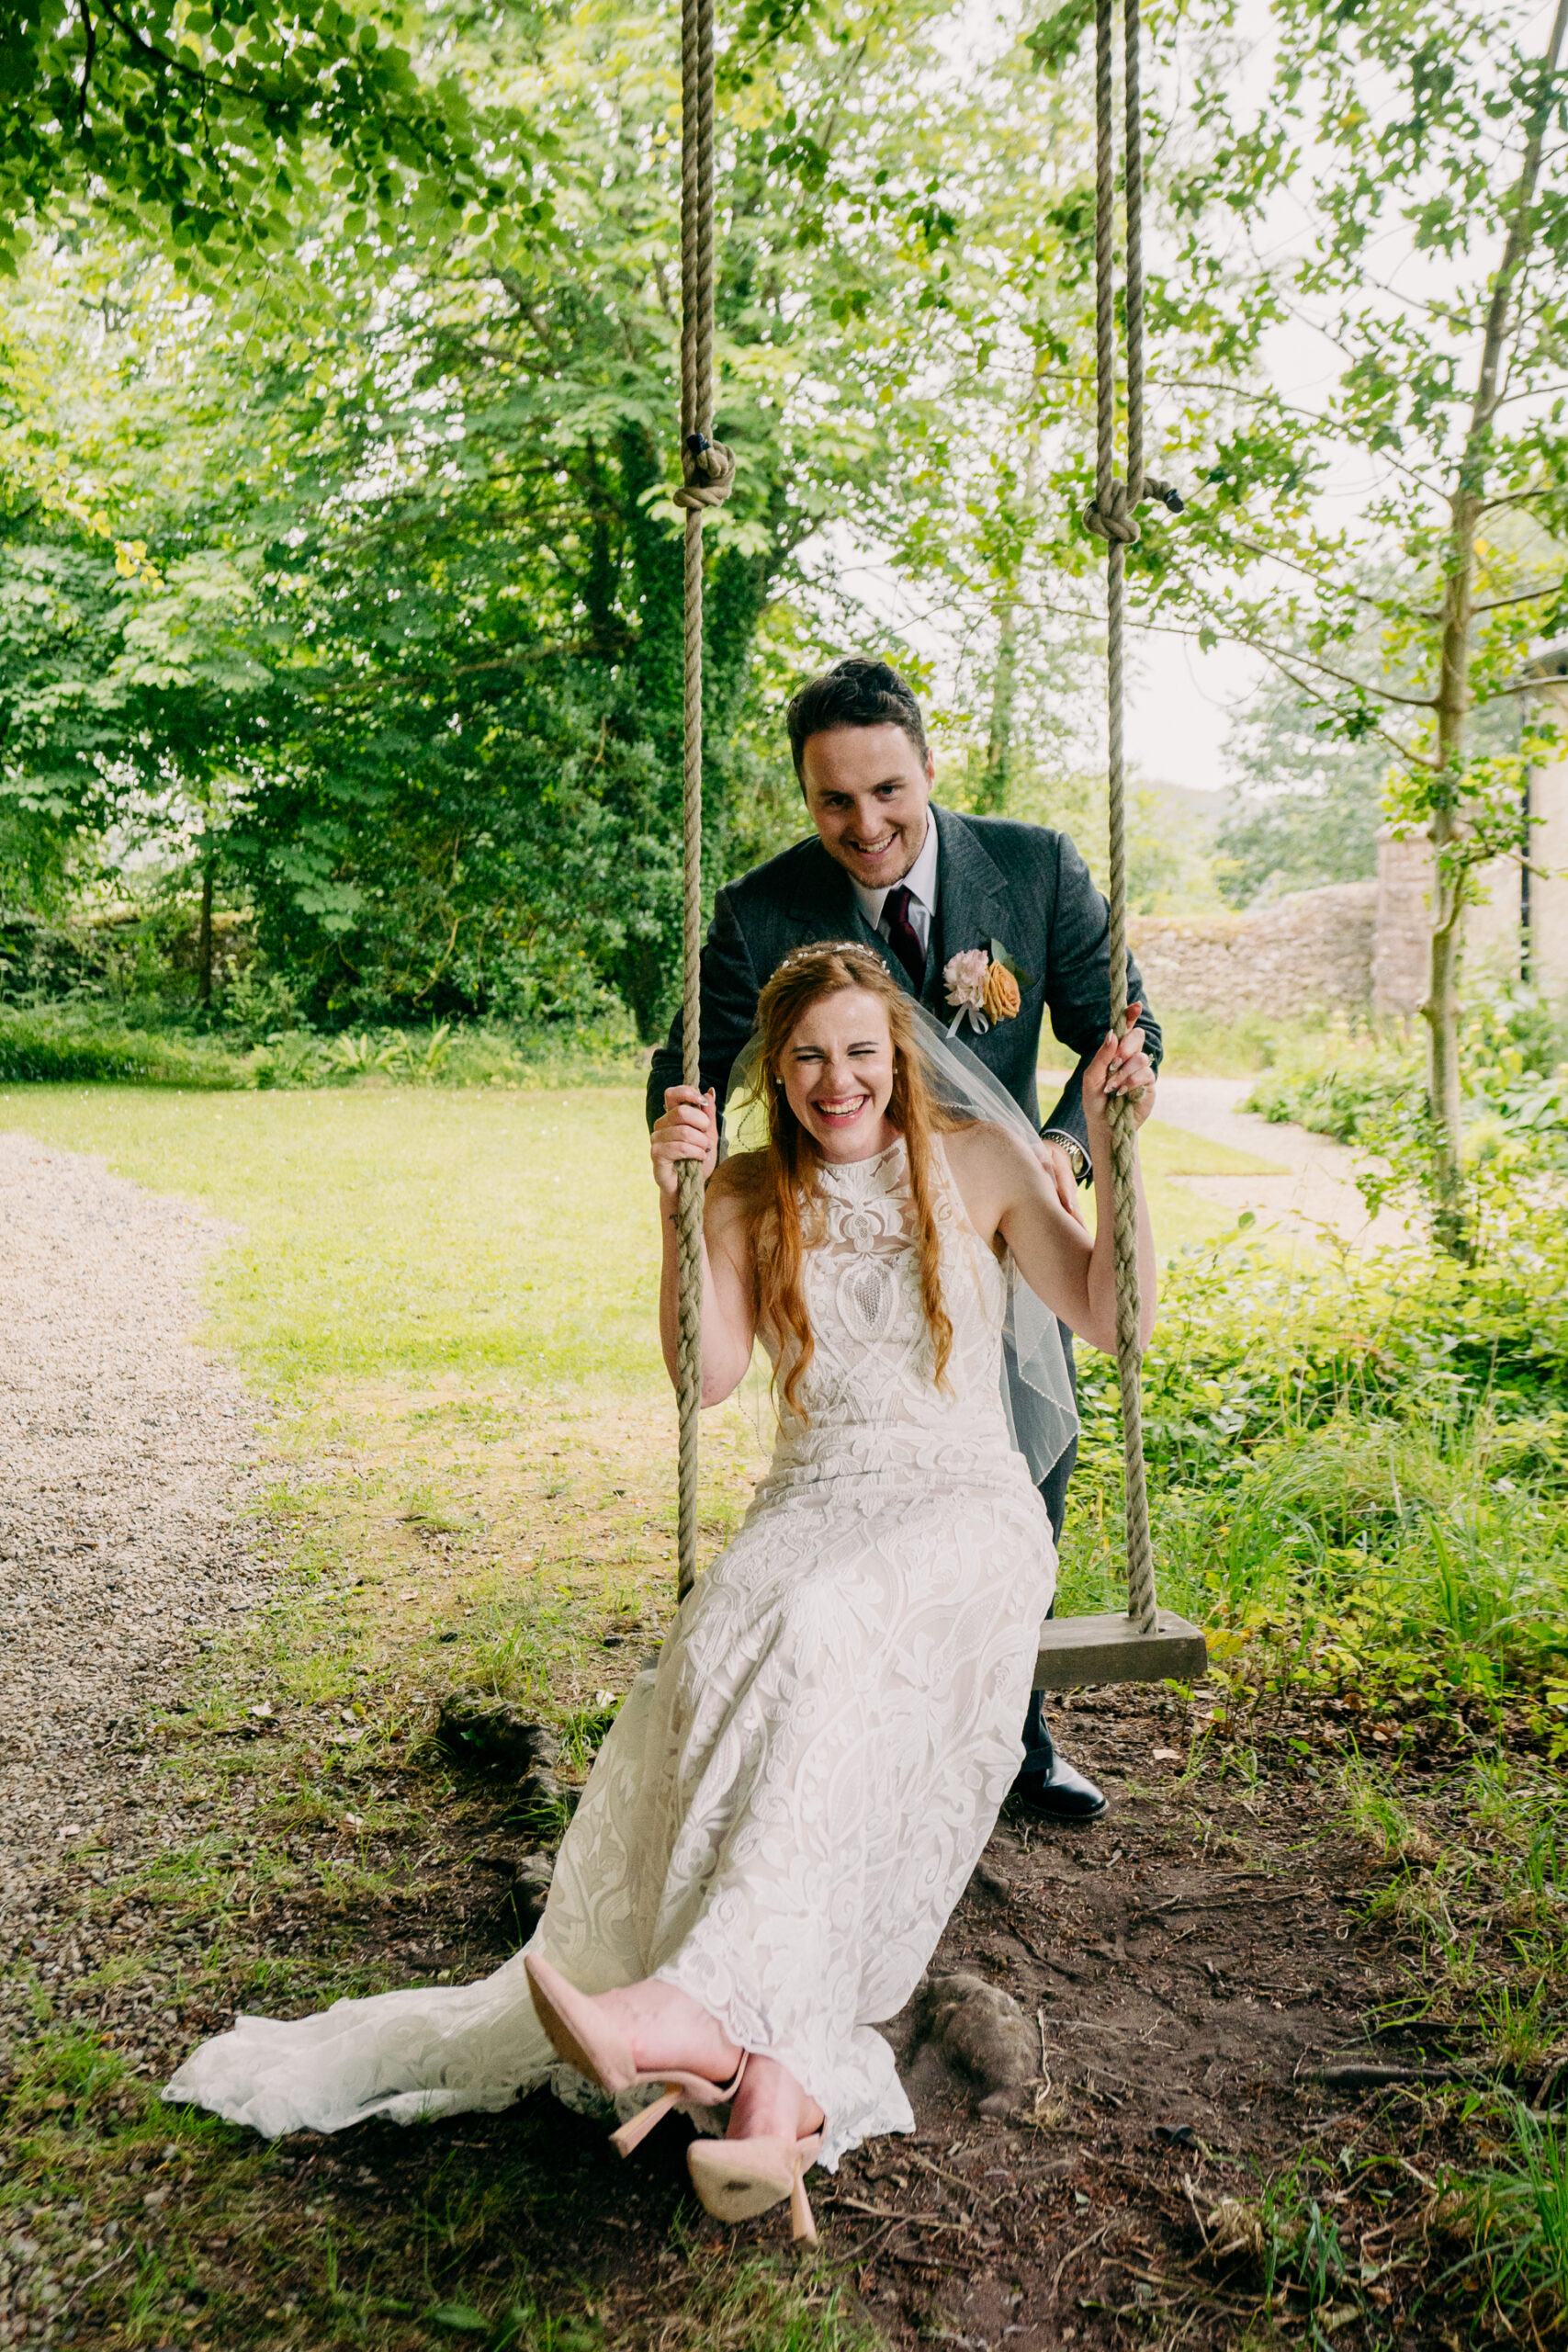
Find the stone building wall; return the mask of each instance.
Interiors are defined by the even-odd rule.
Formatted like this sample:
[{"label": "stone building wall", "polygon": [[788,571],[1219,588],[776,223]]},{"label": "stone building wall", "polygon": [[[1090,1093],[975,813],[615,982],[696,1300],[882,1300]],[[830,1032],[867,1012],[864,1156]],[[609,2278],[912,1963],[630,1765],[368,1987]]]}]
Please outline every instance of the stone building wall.
[{"label": "stone building wall", "polygon": [[1191,917],[1135,915],[1128,924],[1134,954],[1146,982],[1152,1009],[1197,1012],[1223,1019],[1253,1010],[1288,1016],[1313,1008],[1366,1013],[1371,1006],[1373,933],[1380,888],[1374,881],[1332,886],[1291,895],[1243,914]]},{"label": "stone building wall", "polygon": [[[1427,987],[1431,849],[1424,840],[1380,842],[1377,910],[1371,978],[1371,1010],[1377,1019],[1408,1016],[1418,1009]],[[1547,994],[1568,999],[1568,758],[1535,771],[1531,777],[1530,959],[1533,978]],[[1479,870],[1464,922],[1464,966],[1471,973],[1518,974],[1521,958],[1521,873],[1517,855],[1495,858]],[[1568,729],[1568,687],[1552,680],[1543,683],[1542,700],[1562,727]]]},{"label": "stone building wall", "polygon": [[[1242,915],[1133,917],[1128,931],[1155,1009],[1195,1012],[1222,1018],[1251,1010],[1288,1014],[1316,1007],[1386,1020],[1414,1016],[1426,992],[1432,851],[1425,841],[1382,840],[1377,880],[1293,894]],[[1546,992],[1568,1001],[1568,757],[1532,775],[1530,953],[1533,977]],[[1520,868],[1517,855],[1497,858],[1481,870],[1464,923],[1464,961],[1470,973],[1518,973],[1520,959]],[[1543,679],[1542,697],[1568,733],[1568,643],[1563,641],[1562,675]]]}]

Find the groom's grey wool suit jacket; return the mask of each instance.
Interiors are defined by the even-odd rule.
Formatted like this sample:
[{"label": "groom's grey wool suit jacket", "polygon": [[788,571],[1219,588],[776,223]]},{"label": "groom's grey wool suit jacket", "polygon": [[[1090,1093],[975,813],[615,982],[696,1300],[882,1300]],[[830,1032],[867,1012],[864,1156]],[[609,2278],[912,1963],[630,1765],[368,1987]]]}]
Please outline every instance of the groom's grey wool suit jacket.
[{"label": "groom's grey wool suit jacket", "polygon": [[[959,1035],[1039,1127],[1036,1074],[1043,1019],[1077,1064],[1044,1125],[1088,1147],[1081,1097],[1082,1069],[1102,1043],[1109,1025],[1109,933],[1107,905],[1070,838],[1057,831],[1003,819],[963,815],[931,804],[939,847],[937,910],[921,1001],[945,1025],[952,1018],[942,967],[955,953],[1000,943],[1023,980],[1020,1013],[976,1036],[966,1018]],[[750,1035],[761,989],[790,951],[812,942],[853,939],[875,949],[906,993],[915,990],[898,957],[864,920],[849,877],[813,835],[718,891],[702,962],[701,1080],[724,1101],[732,1067]],[[649,1124],[662,1112],[664,1090],[682,1081],[682,1023],[678,1013],[666,1045],[654,1053],[648,1088]],[[1158,1028],[1145,1009],[1142,1022],[1156,1065],[1162,1049]],[[1143,983],[1129,956],[1128,1001],[1143,998]]]}]

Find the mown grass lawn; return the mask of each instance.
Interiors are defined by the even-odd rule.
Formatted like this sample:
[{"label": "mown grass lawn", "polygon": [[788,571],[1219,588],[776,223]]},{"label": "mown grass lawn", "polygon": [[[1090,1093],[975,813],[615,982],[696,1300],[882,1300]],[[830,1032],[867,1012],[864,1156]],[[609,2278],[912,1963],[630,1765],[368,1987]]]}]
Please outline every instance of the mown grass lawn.
[{"label": "mown grass lawn", "polygon": [[[505,1373],[516,1380],[664,1390],[655,1325],[659,1240],[640,1094],[628,1088],[470,1092],[369,1086],[314,1092],[197,1094],[148,1087],[0,1087],[0,1121],[71,1149],[102,1155],[111,1169],[155,1192],[185,1196],[241,1228],[211,1276],[211,1334],[266,1383]],[[1143,1140],[1157,1239],[1165,1250],[1218,1238],[1231,1220],[1179,1185],[1181,1175],[1254,1172],[1268,1164],[1154,1120]]]}]

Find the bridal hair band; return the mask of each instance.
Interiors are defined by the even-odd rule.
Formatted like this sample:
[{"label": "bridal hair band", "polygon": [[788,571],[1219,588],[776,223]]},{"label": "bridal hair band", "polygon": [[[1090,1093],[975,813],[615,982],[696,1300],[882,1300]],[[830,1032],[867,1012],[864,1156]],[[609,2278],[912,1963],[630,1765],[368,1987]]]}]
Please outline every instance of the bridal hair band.
[{"label": "bridal hair band", "polygon": [[888,968],[885,961],[875,951],[861,942],[851,940],[824,940],[807,944],[789,952],[774,969],[784,971],[801,962],[829,955],[863,962],[886,972]]}]

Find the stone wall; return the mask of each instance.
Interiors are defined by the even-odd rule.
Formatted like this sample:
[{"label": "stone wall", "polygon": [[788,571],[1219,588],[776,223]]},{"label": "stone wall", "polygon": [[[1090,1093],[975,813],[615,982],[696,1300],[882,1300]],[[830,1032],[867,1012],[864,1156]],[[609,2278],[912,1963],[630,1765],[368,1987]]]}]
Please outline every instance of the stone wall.
[{"label": "stone wall", "polygon": [[[1431,851],[1425,840],[1380,842],[1378,879],[1293,894],[1242,915],[1132,917],[1129,934],[1155,1011],[1178,1010],[1224,1017],[1251,1010],[1288,1014],[1316,1007],[1387,1019],[1414,1015],[1424,997],[1427,974]],[[1535,978],[1550,994],[1568,1000],[1568,757],[1532,775],[1530,959]],[[1464,924],[1467,970],[1517,973],[1520,958],[1520,872],[1517,856],[1497,858],[1480,871]],[[1543,680],[1542,698],[1568,735],[1568,640],[1563,640],[1562,674]]]},{"label": "stone wall", "polygon": [[[1427,980],[1432,851],[1422,838],[1396,841],[1386,837],[1380,841],[1377,913],[1371,981],[1371,1009],[1378,1019],[1413,1015],[1424,998]],[[1530,899],[1529,956],[1534,980],[1552,998],[1568,999],[1568,758],[1534,771],[1531,777]],[[1474,877],[1463,928],[1464,971],[1469,975],[1517,976],[1521,963],[1521,872],[1517,855],[1503,855],[1482,866]],[[1568,729],[1568,689],[1551,684],[1542,695],[1559,723]]]},{"label": "stone wall", "polygon": [[1385,834],[1379,840],[1376,913],[1371,978],[1371,1009],[1378,1021],[1414,1014],[1425,994],[1429,956],[1429,911],[1427,892],[1431,868],[1431,845],[1420,838],[1396,840]]},{"label": "stone wall", "polygon": [[1378,884],[1361,881],[1292,894],[1243,914],[1189,917],[1149,915],[1132,917],[1129,928],[1134,955],[1146,980],[1152,1009],[1196,1012],[1224,1019],[1250,1010],[1289,1015],[1316,1007],[1364,1013],[1369,1010]]}]

